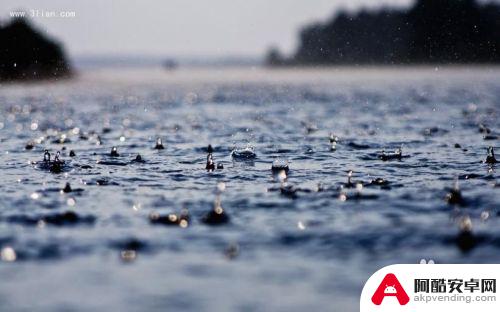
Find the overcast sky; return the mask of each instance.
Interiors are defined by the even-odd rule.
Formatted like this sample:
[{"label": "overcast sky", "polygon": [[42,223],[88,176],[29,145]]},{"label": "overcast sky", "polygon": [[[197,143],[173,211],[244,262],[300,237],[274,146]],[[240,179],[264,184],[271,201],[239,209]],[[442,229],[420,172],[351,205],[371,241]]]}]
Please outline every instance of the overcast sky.
[{"label": "overcast sky", "polygon": [[413,0],[223,0],[88,0],[79,2],[63,0],[0,0],[0,17],[2,21],[7,20],[11,11],[21,9],[28,11],[38,10],[39,14],[49,11],[74,11],[77,17],[33,17],[36,24],[52,35],[61,40],[72,56],[95,55],[141,55],[172,56],[213,56],[244,55],[253,56],[262,55],[270,45],[276,45],[286,52],[295,49],[298,29],[312,20],[326,20],[339,8],[355,9],[361,6],[376,7],[384,4],[407,5]]}]

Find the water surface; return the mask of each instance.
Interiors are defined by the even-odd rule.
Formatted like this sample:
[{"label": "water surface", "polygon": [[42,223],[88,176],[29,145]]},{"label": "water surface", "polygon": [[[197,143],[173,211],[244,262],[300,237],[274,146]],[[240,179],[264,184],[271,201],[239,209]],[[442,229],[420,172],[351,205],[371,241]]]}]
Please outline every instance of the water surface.
[{"label": "water surface", "polygon": [[[365,280],[381,266],[432,259],[438,263],[497,263],[500,259],[499,185],[498,165],[483,164],[488,146],[499,147],[500,71],[496,68],[346,68],[319,70],[269,70],[255,69],[182,69],[178,71],[112,69],[81,73],[75,80],[58,83],[28,84],[7,84],[0,86],[0,174],[0,246],[4,251],[4,261],[0,263],[0,303],[5,310],[74,311],[102,310],[153,311],[175,310],[272,311],[357,311],[359,295]],[[212,208],[220,181],[226,186],[219,198],[231,221],[217,227],[200,221]],[[187,207],[191,216],[188,227],[150,224],[150,213],[176,213]],[[288,161],[290,170],[286,182],[297,190],[293,197],[280,193],[280,181],[272,175],[271,164],[276,159]],[[32,163],[42,161],[45,148],[54,156],[59,150],[65,163],[62,173],[52,173]],[[253,146],[257,159],[241,162],[230,158],[231,149]],[[449,205],[444,199],[458,177],[464,205]],[[215,162],[224,164],[224,170],[205,171],[206,145],[213,145]],[[384,162],[377,157],[382,151],[392,152],[399,147],[408,157]],[[364,185],[361,191],[346,186],[348,171],[352,170],[352,182]],[[491,131],[489,140],[484,139],[478,124],[486,125]],[[471,221],[473,231],[464,243],[463,231]],[[162,137],[165,150],[154,150],[156,138]],[[369,184],[378,177],[389,182],[385,186]],[[117,146],[120,157],[108,157],[112,146]],[[332,151],[329,137],[333,133],[339,140]],[[67,194],[59,191],[69,182],[74,191]],[[123,251],[135,251],[135,259],[129,259]],[[131,162],[140,153],[145,163]],[[29,142],[35,143],[33,149],[24,149]]]}]

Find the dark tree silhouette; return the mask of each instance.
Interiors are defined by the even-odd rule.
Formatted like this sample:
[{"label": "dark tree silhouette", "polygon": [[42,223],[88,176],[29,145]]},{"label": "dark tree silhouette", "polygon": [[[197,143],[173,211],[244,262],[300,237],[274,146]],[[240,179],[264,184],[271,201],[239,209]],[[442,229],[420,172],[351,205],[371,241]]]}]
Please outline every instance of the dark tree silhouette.
[{"label": "dark tree silhouette", "polygon": [[338,64],[404,64],[427,63],[495,63],[500,61],[500,6],[493,3],[482,5],[473,0],[418,0],[409,10],[384,9],[374,12],[363,11],[353,14],[341,12],[325,24],[315,24],[307,26],[301,31],[299,48],[291,58],[283,58],[277,49],[269,55],[267,63],[271,65],[315,65]]},{"label": "dark tree silhouette", "polygon": [[3,27],[0,26],[0,81],[13,80],[25,80],[50,79],[66,77],[72,73],[68,62],[60,45],[46,37],[32,27],[26,19],[22,18],[15,18]]}]

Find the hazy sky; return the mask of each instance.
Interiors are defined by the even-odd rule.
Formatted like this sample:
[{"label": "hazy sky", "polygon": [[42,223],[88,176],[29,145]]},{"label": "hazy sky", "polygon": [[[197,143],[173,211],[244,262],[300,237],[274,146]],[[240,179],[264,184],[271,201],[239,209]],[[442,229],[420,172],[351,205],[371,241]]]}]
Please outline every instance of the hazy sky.
[{"label": "hazy sky", "polygon": [[300,27],[313,20],[324,20],[332,16],[336,9],[380,6],[384,4],[407,5],[413,0],[225,0],[88,0],[79,2],[63,0],[0,0],[0,17],[2,21],[7,20],[11,11],[21,9],[28,11],[37,10],[41,15],[43,11],[54,11],[57,15],[62,11],[74,11],[77,17],[33,17],[36,24],[62,41],[72,56],[93,55],[219,56],[236,55],[262,55],[270,45],[276,45],[286,52],[293,50],[297,42],[297,32]]}]

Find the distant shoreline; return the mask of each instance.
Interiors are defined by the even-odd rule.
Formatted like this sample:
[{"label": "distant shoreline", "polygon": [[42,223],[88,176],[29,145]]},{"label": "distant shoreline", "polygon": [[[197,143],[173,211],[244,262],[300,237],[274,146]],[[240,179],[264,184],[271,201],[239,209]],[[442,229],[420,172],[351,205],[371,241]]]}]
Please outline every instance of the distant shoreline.
[{"label": "distant shoreline", "polygon": [[129,67],[105,67],[81,68],[74,71],[72,76],[63,79],[19,80],[4,81],[0,82],[0,89],[12,86],[19,86],[34,87],[42,85],[56,84],[61,86],[77,84],[83,81],[90,84],[99,81],[105,83],[118,84],[134,82],[141,84],[161,85],[165,83],[202,85],[213,83],[239,84],[243,83],[262,84],[286,81],[292,85],[299,81],[307,81],[311,83],[321,83],[332,79],[349,83],[354,83],[362,77],[366,78],[370,81],[379,79],[390,80],[394,77],[398,77],[402,79],[421,79],[425,77],[432,79],[448,79],[452,77],[459,79],[466,78],[472,74],[491,77],[493,82],[500,78],[500,64],[487,65],[481,64],[454,64],[450,65],[420,65],[416,66],[408,65],[402,65],[385,66],[381,65],[359,66],[341,65],[319,66],[293,66],[279,67],[259,66],[195,67],[181,67],[173,71],[164,70],[161,66]]},{"label": "distant shoreline", "polygon": [[477,0],[417,0],[409,9],[396,9],[386,8],[375,11],[362,10],[355,13],[342,11],[325,23],[313,23],[300,30],[298,49],[291,55],[285,56],[276,48],[270,48],[266,58],[266,64],[273,67],[310,65],[315,66],[344,65],[359,64],[389,66],[395,65],[444,64],[500,64],[500,3],[482,3]]}]

